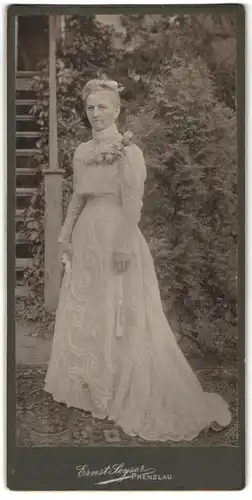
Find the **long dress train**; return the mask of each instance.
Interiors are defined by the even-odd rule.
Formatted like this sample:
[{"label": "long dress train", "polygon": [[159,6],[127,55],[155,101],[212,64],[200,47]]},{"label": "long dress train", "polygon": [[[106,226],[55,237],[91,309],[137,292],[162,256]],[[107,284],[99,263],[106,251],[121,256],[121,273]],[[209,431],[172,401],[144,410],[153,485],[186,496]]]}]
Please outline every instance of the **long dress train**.
[{"label": "long dress train", "polygon": [[[179,346],[163,311],[158,283],[150,250],[138,226],[141,210],[146,171],[142,151],[134,144],[123,147],[124,154],[107,163],[89,162],[89,157],[110,158],[105,152],[117,151],[122,138],[114,126],[78,147],[74,157],[74,192],[60,236],[60,241],[71,241],[73,252],[71,273],[65,271],[60,292],[51,356],[45,382],[45,390],[53,395],[55,400],[91,412],[94,417],[102,419],[108,417],[128,435],[141,437],[149,441],[182,440],[191,440],[214,421],[226,427],[232,420],[228,405],[220,395],[204,391]],[[113,254],[116,250],[130,255],[130,265],[125,273],[116,274],[113,265]]]}]

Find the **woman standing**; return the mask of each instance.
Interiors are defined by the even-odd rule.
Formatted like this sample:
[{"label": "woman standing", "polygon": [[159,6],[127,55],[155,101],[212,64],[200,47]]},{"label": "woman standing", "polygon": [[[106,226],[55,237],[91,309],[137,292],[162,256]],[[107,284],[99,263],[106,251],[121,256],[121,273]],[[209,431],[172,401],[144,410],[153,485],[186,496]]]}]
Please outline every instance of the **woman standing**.
[{"label": "woman standing", "polygon": [[140,218],[146,171],[142,152],[128,137],[120,135],[115,124],[120,112],[120,99],[117,83],[107,80],[92,80],[83,88],[87,116],[92,128],[92,141],[78,145],[73,159],[74,191],[60,235],[61,252],[67,260],[60,294],[51,356],[45,383],[45,390],[51,393],[56,401],[91,412],[94,418],[113,420],[128,435],[141,437],[147,440],[192,440],[205,428],[216,422],[221,426],[227,426],[232,418],[226,402],[217,393],[205,393],[180,348],[163,312],[158,283],[150,250],[138,226]]}]

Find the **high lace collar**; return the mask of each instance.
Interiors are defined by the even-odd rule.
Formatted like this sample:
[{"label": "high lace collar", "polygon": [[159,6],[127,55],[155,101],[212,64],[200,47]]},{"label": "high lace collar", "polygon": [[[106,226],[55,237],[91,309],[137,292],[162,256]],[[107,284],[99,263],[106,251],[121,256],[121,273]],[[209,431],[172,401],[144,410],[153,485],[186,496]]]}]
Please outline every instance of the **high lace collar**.
[{"label": "high lace collar", "polygon": [[112,125],[105,129],[100,131],[92,130],[92,136],[93,140],[97,143],[104,143],[117,141],[121,136],[121,135],[118,130],[116,124],[112,124]]}]

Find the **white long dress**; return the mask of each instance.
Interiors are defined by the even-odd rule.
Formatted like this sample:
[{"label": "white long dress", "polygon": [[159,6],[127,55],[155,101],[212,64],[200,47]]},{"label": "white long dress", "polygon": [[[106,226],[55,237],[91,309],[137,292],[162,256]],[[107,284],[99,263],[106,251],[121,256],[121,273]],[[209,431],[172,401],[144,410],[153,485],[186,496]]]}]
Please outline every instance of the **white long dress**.
[{"label": "white long dress", "polygon": [[[51,356],[45,382],[45,390],[53,395],[56,401],[91,412],[94,417],[101,419],[109,417],[129,435],[149,440],[191,440],[214,421],[224,427],[231,422],[231,414],[227,404],[219,394],[204,392],[198,380],[181,350],[163,312],[158,283],[150,250],[138,226],[140,218],[146,170],[142,152],[134,143],[123,148],[124,155],[113,162],[92,164],[89,160],[101,153],[114,151],[123,139],[114,125],[77,148],[74,157],[74,192],[60,236],[60,241],[71,241],[73,250],[71,273],[65,272],[62,283],[57,313]],[[126,272],[116,275],[113,265],[113,254],[115,250],[130,254],[131,262]]]}]

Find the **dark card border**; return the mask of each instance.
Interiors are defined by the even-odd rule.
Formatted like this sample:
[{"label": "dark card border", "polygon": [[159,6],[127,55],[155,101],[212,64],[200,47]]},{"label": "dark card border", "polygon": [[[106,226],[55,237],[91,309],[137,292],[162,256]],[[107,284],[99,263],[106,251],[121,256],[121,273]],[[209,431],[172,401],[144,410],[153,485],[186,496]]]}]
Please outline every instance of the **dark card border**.
[{"label": "dark card border", "polygon": [[[119,5],[115,6],[45,5],[17,5],[10,5],[7,10],[7,191],[7,372],[7,466],[6,475],[7,487],[12,490],[117,490],[238,490],[245,488],[245,9],[243,4],[161,5]],[[168,14],[199,13],[215,12],[220,13],[235,13],[237,21],[237,79],[238,165],[237,169],[239,198],[238,205],[239,234],[238,241],[238,264],[239,268],[238,285],[239,357],[239,410],[240,434],[238,447],[178,448],[136,448],[109,447],[81,448],[17,448],[15,442],[15,396],[15,229],[15,40],[15,15],[78,14],[111,14],[158,13],[161,9]],[[147,467],[155,467],[159,474],[169,473],[173,475],[172,481],[143,481],[133,480],[110,484],[105,487],[95,486],[95,478],[77,478],[76,465],[88,463],[90,469],[100,469],[109,464],[124,463],[128,467],[137,466],[143,464]]]}]

